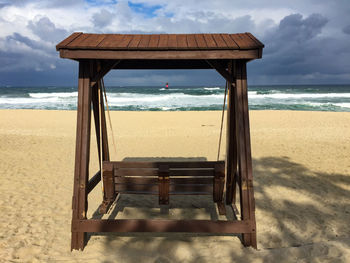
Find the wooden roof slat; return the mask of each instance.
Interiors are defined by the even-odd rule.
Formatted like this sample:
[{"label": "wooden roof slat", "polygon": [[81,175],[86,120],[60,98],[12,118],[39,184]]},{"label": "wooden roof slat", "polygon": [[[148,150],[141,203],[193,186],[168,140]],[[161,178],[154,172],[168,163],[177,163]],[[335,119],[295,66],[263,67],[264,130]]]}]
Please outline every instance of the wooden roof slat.
[{"label": "wooden roof slat", "polygon": [[81,32],[75,32],[68,37],[59,43],[56,47],[57,50],[64,47],[70,43],[75,39],[81,35],[82,34],[84,33]]},{"label": "wooden roof slat", "polygon": [[99,43],[98,47],[107,48],[113,47],[117,45],[121,42],[124,37],[124,35],[118,34],[107,34],[104,39]]},{"label": "wooden roof slat", "polygon": [[96,47],[107,37],[105,36],[107,35],[103,34],[98,35],[92,34],[87,37],[88,38],[83,39],[79,42],[79,46],[82,47]]},{"label": "wooden roof slat", "polygon": [[168,35],[166,34],[162,34],[164,35],[160,35],[159,41],[158,48],[167,48],[168,46]]},{"label": "wooden roof slat", "polygon": [[159,39],[159,35],[154,34],[153,36],[152,34],[150,39],[149,46],[147,47],[152,48],[156,48],[158,47]]},{"label": "wooden roof slat", "polygon": [[240,49],[249,49],[257,46],[255,42],[248,36],[244,34],[230,34],[230,37],[239,45]]},{"label": "wooden roof slat", "polygon": [[128,46],[128,48],[137,48],[139,44],[139,43],[141,40],[141,35],[134,35]]},{"label": "wooden roof slat", "polygon": [[84,41],[84,40],[90,36],[90,34],[82,34],[80,35],[69,43],[69,44],[66,45],[66,47],[69,47],[80,46],[80,43]]},{"label": "wooden roof slat", "polygon": [[198,46],[198,48],[202,48],[203,49],[207,48],[207,45],[203,36],[203,34],[195,34],[195,38]]},{"label": "wooden roof slat", "polygon": [[250,33],[248,32],[244,33],[249,36],[253,41],[256,41],[254,42],[260,46],[260,47],[264,47],[264,44],[261,42]]},{"label": "wooden roof slat", "polygon": [[221,36],[227,45],[229,47],[238,49],[240,48],[238,44],[237,46],[237,43],[227,34],[221,34]]},{"label": "wooden roof slat", "polygon": [[177,35],[175,34],[169,34],[168,43],[168,47],[171,48],[177,48]]},{"label": "wooden roof slat", "polygon": [[264,45],[252,35],[250,33],[236,34],[136,34],[94,34],[74,33],[56,46],[57,50],[60,51],[60,56],[64,58],[79,59],[145,59],[149,60],[160,59],[172,60],[177,59],[181,59],[185,60],[192,59],[252,59],[261,58]]},{"label": "wooden roof slat", "polygon": [[133,37],[132,35],[123,35],[125,36],[121,39],[122,40],[117,42],[115,47],[119,48],[123,48],[127,49],[128,46]]},{"label": "wooden roof slat", "polygon": [[141,39],[138,45],[138,48],[148,48],[151,36],[149,35],[142,35]]},{"label": "wooden roof slat", "polygon": [[208,48],[215,48],[217,47],[216,43],[213,38],[212,35],[213,34],[205,34],[203,35],[206,42]]},{"label": "wooden roof slat", "polygon": [[195,35],[191,34],[189,35],[187,35],[187,40],[188,48],[198,48],[197,41],[196,43]]},{"label": "wooden roof slat", "polygon": [[177,37],[177,47],[180,48],[186,48],[188,47],[186,35],[184,34],[178,34]]},{"label": "wooden roof slat", "polygon": [[226,43],[220,34],[213,34],[212,36],[216,43],[218,48],[226,48],[228,47]]}]

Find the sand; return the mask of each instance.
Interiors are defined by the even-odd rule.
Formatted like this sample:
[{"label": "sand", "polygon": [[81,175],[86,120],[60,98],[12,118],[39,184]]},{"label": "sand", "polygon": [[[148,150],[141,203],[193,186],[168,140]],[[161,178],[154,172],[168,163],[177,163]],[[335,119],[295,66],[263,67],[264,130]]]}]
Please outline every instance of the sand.
[{"label": "sand", "polygon": [[[254,111],[250,113],[258,243],[258,250],[243,247],[238,237],[188,234],[114,234],[92,235],[84,252],[70,251],[70,228],[75,139],[76,112],[70,111],[0,110],[0,173],[1,177],[0,192],[0,262],[204,262],[347,262],[350,258],[350,113],[278,111]],[[112,159],[156,157],[196,158],[216,160],[221,112],[112,112],[113,127],[117,141],[117,156],[110,142]],[[183,208],[170,209],[170,215],[164,215],[157,206],[157,199],[150,197],[122,196],[120,200],[123,207],[118,212],[118,218],[210,218],[207,212],[214,209],[208,198],[171,199],[171,203],[183,202]],[[101,200],[101,189],[99,184],[89,196],[89,217],[93,216]],[[94,132],[92,135],[90,173],[96,172],[98,166]],[[223,150],[220,157],[225,158]]]}]

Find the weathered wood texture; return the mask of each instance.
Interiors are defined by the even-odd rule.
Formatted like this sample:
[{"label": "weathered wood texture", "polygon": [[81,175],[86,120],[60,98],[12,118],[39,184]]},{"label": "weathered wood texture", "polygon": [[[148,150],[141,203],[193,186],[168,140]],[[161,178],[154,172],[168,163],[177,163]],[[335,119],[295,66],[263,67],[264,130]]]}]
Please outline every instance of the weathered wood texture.
[{"label": "weathered wood texture", "polygon": [[[89,170],[90,147],[91,105],[90,73],[90,62],[79,62],[78,100],[77,119],[76,146],[75,161],[74,180],[73,197],[72,206],[73,210],[72,217],[73,220],[79,220],[86,219],[88,186]],[[72,232],[71,249],[83,249],[86,242],[86,232]]]},{"label": "weathered wood texture", "polygon": [[[261,57],[264,45],[249,33],[239,34],[155,34],[151,35],[109,34],[96,34],[74,33],[56,46],[62,58],[79,59],[144,59],[148,60],[157,59],[167,59],[169,60],[180,59],[253,59]],[[197,67],[197,63],[192,63]]]},{"label": "weathered wood texture", "polygon": [[116,193],[125,194],[150,194],[159,195],[159,204],[169,204],[169,195],[213,195],[214,202],[222,202],[223,190],[224,189],[225,165],[222,160],[217,162],[105,162],[104,165],[114,165],[115,187]]},{"label": "weathered wood texture", "polygon": [[[155,34],[151,35],[111,34],[92,34],[74,33],[56,46],[62,58],[79,60],[78,105],[74,183],[72,206],[72,238],[71,249],[83,249],[87,241],[86,232],[185,232],[242,233],[243,245],[257,247],[251,152],[248,107],[246,64],[249,60],[261,58],[264,45],[250,33],[238,34]],[[214,68],[226,79],[228,87],[227,126],[227,162],[109,162],[106,120],[104,110],[101,78],[112,69],[166,69],[201,69]],[[177,220],[86,220],[87,206],[87,196],[100,181],[101,173],[103,178],[104,190],[103,201],[99,209],[101,213],[106,213],[118,194],[125,193],[142,193],[159,195],[159,204],[168,204],[170,194],[209,194],[217,204],[220,215],[226,213],[223,194],[226,185],[226,204],[231,205],[235,216],[239,214],[235,204],[237,187],[240,197],[241,221]],[[99,158],[103,163],[101,170],[89,180],[91,105],[93,110]]]},{"label": "weathered wood texture", "polygon": [[92,49],[135,50],[168,50],[173,49],[178,50],[185,49],[189,49],[193,50],[198,49],[251,49],[263,48],[265,46],[250,33],[236,34],[155,34],[151,35],[147,34],[142,35],[118,34],[99,34],[73,33],[71,36],[59,43],[56,47],[57,50],[62,49]]},{"label": "weathered wood texture", "polygon": [[112,219],[96,220],[89,219],[91,220],[72,220],[72,232],[82,231],[87,232],[181,232],[204,233],[247,233],[251,232],[251,225],[249,221],[222,221],[200,220],[159,220],[137,219],[122,219],[114,220]]},{"label": "weathered wood texture", "polygon": [[247,233],[243,234],[243,245],[257,247],[255,222],[255,204],[253,188],[252,163],[251,153],[250,136],[248,105],[247,75],[246,70],[246,61],[236,61],[236,87],[235,91],[236,111],[236,116],[238,132],[237,131],[238,151],[238,159],[240,183],[239,182],[242,220],[250,220],[254,225],[251,233]]}]

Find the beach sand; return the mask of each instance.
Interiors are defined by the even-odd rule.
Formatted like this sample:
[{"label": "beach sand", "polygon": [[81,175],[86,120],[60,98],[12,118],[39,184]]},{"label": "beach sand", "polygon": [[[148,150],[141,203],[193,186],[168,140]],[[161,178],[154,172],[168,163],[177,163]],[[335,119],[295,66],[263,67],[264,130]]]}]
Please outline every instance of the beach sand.
[{"label": "beach sand", "polygon": [[[349,262],[350,252],[350,113],[279,111],[252,111],[250,115],[257,228],[258,250],[243,247],[238,237],[229,235],[225,236],[189,234],[112,234],[92,235],[84,251],[70,251],[70,235],[71,207],[75,144],[76,111],[0,110],[0,171],[1,176],[0,193],[0,262],[155,262],[159,263],[176,262]],[[158,157],[216,159],[221,116],[221,112],[111,112],[117,150],[116,155],[110,140],[111,160],[119,160],[137,158],[154,158]],[[209,198],[199,197],[171,198],[171,203],[183,204],[183,208],[174,206],[168,215],[164,215],[157,205],[157,198],[144,196],[122,196],[120,202],[123,207],[118,210],[118,218],[210,218],[208,211],[215,210]],[[89,195],[89,217],[96,216],[95,212],[101,200],[101,188],[99,184]],[[90,172],[94,174],[98,168],[98,162],[94,131],[92,133]],[[221,159],[225,156],[222,146]]]}]

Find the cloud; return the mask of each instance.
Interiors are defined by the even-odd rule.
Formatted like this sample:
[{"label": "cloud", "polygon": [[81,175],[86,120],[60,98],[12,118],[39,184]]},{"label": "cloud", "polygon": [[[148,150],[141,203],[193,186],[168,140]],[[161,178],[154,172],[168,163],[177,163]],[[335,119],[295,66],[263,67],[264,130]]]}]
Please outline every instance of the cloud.
[{"label": "cloud", "polygon": [[346,25],[348,26],[345,26],[342,30],[345,34],[349,34],[350,36],[350,25]]},{"label": "cloud", "polygon": [[112,13],[105,9],[101,9],[98,13],[93,14],[93,18],[92,16],[94,26],[98,28],[104,27],[110,24],[111,23],[114,16],[113,13]]},{"label": "cloud", "polygon": [[68,34],[67,30],[59,28],[58,29],[52,21],[47,17],[36,17],[33,21],[29,21],[27,27],[36,35],[42,40],[55,43],[65,38]]},{"label": "cloud", "polygon": [[[294,0],[296,1],[264,0],[222,0],[218,1],[204,0],[199,4],[197,0],[179,0],[175,1],[159,0],[119,0],[79,0],[75,1],[63,0],[33,0],[29,1],[15,0],[11,1],[0,1],[0,80],[8,82],[20,81],[14,76],[24,73],[33,83],[36,75],[38,82],[43,81],[56,80],[58,85],[64,80],[76,85],[76,76],[77,62],[60,59],[55,49],[56,44],[75,31],[106,33],[190,33],[223,32],[231,33],[242,32],[253,32],[265,45],[263,59],[248,63],[249,83],[260,84],[295,82],[325,82],[338,79],[344,82],[350,82],[350,51],[348,45],[350,38],[350,6],[343,1]],[[183,84],[221,81],[215,72],[211,71],[193,74],[193,71],[140,71],[134,72],[120,71],[107,78],[112,85],[115,80],[121,85],[144,83],[152,84],[169,79]]]}]

